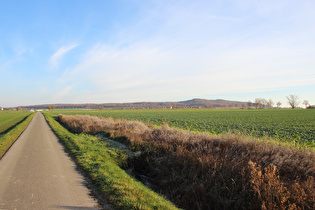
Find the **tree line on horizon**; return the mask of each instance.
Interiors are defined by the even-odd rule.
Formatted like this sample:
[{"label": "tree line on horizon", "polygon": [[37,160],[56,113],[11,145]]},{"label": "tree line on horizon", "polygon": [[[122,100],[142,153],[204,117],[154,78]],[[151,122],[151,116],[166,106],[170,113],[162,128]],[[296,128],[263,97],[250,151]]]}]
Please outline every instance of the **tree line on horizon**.
[{"label": "tree line on horizon", "polygon": [[[253,102],[249,101],[247,102],[231,101],[219,99],[215,100],[195,99],[187,101],[177,102],[148,102],[126,103],[118,103],[96,104],[61,104],[43,105],[25,106],[21,106],[14,108],[0,108],[0,110],[17,110],[44,109],[54,110],[55,109],[72,109],[70,108],[79,109],[108,109],[112,108],[121,109],[162,109],[193,108],[230,108],[251,109],[253,108],[258,109],[262,109],[269,108],[267,109],[276,108],[281,108],[282,102],[279,101],[275,103],[272,99],[259,98],[255,98]],[[290,95],[286,97],[288,103],[292,109],[298,108],[299,103],[300,105],[299,97],[296,95]],[[308,100],[305,100],[301,103],[307,108],[315,108],[315,106],[311,106]],[[276,107],[273,106],[276,105]]]}]

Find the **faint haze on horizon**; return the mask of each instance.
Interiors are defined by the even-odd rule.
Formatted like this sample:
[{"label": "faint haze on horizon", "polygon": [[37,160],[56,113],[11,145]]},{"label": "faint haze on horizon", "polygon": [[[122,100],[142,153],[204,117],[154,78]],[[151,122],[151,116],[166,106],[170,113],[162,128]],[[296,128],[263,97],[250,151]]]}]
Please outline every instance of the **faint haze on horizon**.
[{"label": "faint haze on horizon", "polygon": [[100,0],[90,1],[79,0],[75,1],[33,1],[0,1],[0,107],[9,107],[23,105],[67,103],[101,103],[182,101],[194,98],[246,101],[261,98],[272,99],[275,103],[280,100],[284,106],[288,106],[286,98],[289,94],[299,95],[300,103],[306,100],[315,105],[315,1],[310,0],[298,1],[288,0],[270,1],[261,1],[237,0],[233,1],[183,0],[130,0],[104,1]]}]

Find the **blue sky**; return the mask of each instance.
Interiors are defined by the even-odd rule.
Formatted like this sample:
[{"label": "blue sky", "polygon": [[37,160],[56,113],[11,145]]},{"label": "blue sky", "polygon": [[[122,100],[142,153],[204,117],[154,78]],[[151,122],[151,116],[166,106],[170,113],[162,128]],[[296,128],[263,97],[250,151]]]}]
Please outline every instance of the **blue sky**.
[{"label": "blue sky", "polygon": [[256,98],[269,98],[276,102],[280,101],[287,107],[286,97],[290,94],[298,95],[301,102],[306,99],[315,105],[315,1],[309,0],[246,1],[176,0],[126,0],[88,1],[84,0],[12,1],[0,1],[0,107],[56,103],[96,103],[152,101],[177,101],[195,98],[237,100],[242,101],[252,101]]}]

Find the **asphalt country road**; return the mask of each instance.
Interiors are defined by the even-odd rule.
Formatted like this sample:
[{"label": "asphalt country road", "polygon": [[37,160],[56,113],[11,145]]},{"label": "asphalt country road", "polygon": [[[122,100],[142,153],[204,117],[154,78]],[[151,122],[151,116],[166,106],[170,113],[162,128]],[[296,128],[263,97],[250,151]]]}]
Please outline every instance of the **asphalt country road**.
[{"label": "asphalt country road", "polygon": [[71,158],[67,156],[57,138],[47,123],[42,113],[37,113],[27,128],[0,161],[0,209],[93,209],[97,209],[97,201],[90,196],[90,192],[85,185],[84,178],[76,171],[76,167]]}]

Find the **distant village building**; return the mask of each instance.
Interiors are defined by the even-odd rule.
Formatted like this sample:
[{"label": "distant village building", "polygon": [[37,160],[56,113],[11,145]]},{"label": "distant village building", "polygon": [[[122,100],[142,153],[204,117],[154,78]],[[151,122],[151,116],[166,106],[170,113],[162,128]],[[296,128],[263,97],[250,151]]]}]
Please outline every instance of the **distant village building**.
[{"label": "distant village building", "polygon": [[0,110],[3,111],[3,109],[4,108],[0,107]]}]

